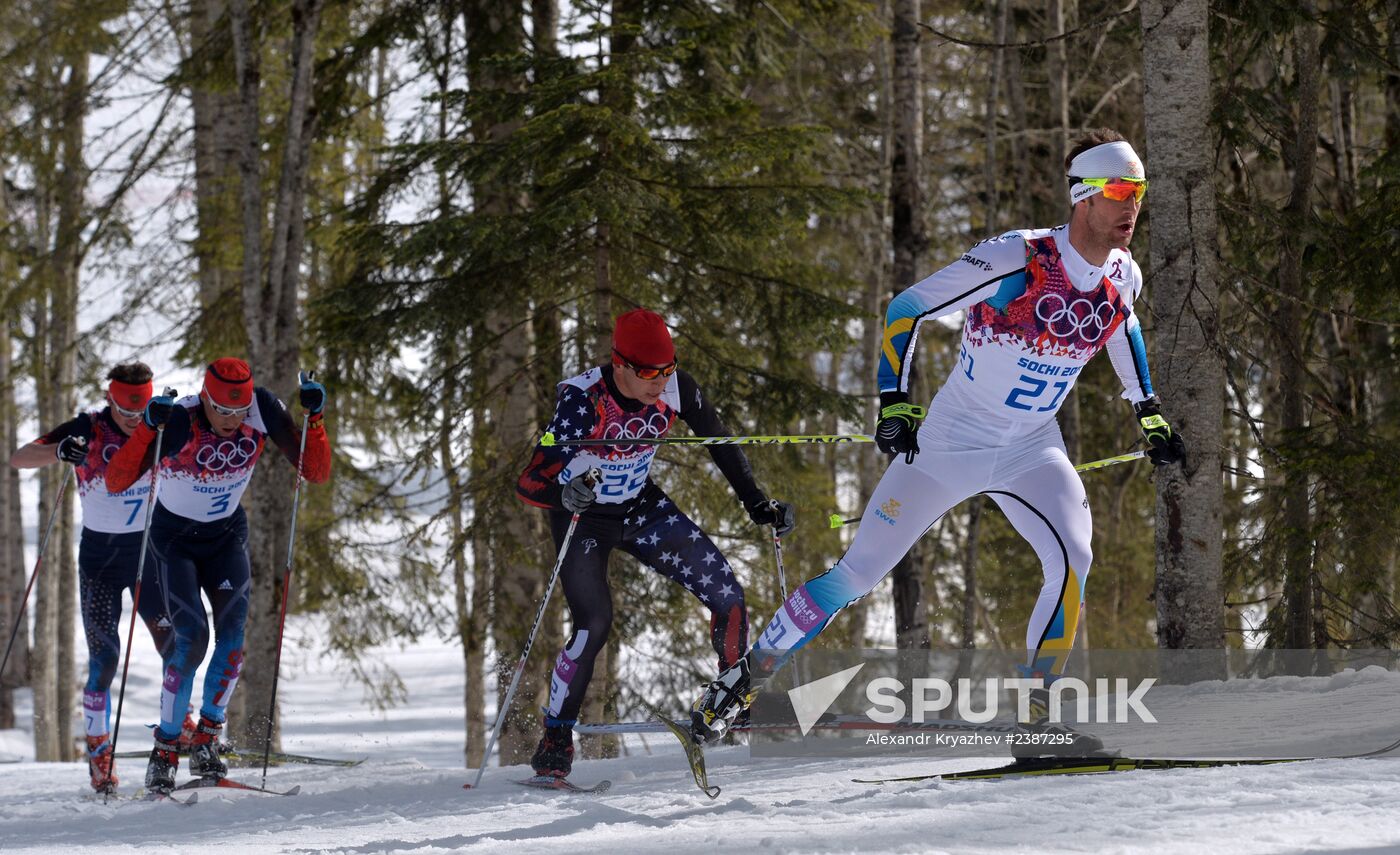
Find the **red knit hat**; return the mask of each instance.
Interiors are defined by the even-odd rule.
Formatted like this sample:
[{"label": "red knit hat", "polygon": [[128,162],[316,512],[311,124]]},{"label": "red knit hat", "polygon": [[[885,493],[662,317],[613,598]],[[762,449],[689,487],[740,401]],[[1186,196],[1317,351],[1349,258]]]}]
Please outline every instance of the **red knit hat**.
[{"label": "red knit hat", "polygon": [[251,369],[243,360],[231,357],[226,357],[215,360],[207,366],[203,389],[214,402],[228,408],[239,409],[250,406],[253,398],[253,382]]},{"label": "red knit hat", "polygon": [[613,334],[613,349],[633,365],[645,367],[660,367],[669,365],[677,360],[674,344],[664,319],[660,315],[643,308],[637,308],[616,318]]}]

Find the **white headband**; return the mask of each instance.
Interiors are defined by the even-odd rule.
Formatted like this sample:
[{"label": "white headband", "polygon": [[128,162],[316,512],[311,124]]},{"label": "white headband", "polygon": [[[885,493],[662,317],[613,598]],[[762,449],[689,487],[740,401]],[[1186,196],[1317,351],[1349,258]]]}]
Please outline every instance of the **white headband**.
[{"label": "white headband", "polygon": [[[1079,154],[1071,163],[1067,176],[1082,178],[1146,178],[1141,159],[1127,141],[1116,141],[1095,146]],[[1075,181],[1070,187],[1070,196],[1072,205],[1100,192],[1101,188],[1091,186]]]}]

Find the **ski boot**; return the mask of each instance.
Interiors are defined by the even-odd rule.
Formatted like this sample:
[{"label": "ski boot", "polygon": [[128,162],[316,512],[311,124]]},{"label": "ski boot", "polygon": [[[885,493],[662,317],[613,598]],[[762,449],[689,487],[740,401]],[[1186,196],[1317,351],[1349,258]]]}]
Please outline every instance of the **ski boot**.
[{"label": "ski boot", "polygon": [[531,766],[537,776],[566,778],[571,771],[572,761],[574,754],[572,723],[567,723],[550,726],[547,718],[544,733],[531,760]]},{"label": "ski boot", "polygon": [[154,794],[167,795],[172,792],[175,786],[175,777],[178,770],[179,757],[178,750],[178,740],[169,742],[162,741],[158,731],[146,771],[145,786],[149,793]]},{"label": "ski boot", "polygon": [[742,712],[747,711],[757,694],[758,689],[751,682],[748,658],[744,657],[720,673],[716,679],[709,684],[691,711],[691,724],[692,738],[698,743],[703,744],[716,741],[726,733]]},{"label": "ski boot", "polygon": [[1070,757],[1089,757],[1103,753],[1103,742],[1098,737],[1076,730],[1061,722],[1050,722],[1049,689],[1043,687],[1029,690],[1029,719],[1018,724],[1018,730],[1029,737],[1025,742],[1012,743],[1012,755],[1017,758],[1029,758],[1045,756]]},{"label": "ski boot", "polygon": [[86,736],[88,762],[91,785],[95,792],[103,794],[116,793],[118,780],[113,767],[113,755],[109,734],[104,733]]},{"label": "ski boot", "polygon": [[193,740],[197,732],[197,726],[191,710],[187,712],[182,725],[180,735],[177,741],[180,753],[184,754],[188,754],[191,748]]},{"label": "ski boot", "polygon": [[202,715],[191,741],[190,752],[190,769],[193,774],[205,779],[221,779],[227,776],[227,766],[220,756],[220,743],[219,738],[223,726],[222,722],[215,722]]}]

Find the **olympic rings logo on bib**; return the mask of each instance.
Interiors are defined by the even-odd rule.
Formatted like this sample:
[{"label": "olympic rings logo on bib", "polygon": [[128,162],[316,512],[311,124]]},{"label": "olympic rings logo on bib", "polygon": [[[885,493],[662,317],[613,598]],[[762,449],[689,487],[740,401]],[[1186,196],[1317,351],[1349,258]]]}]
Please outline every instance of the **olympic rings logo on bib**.
[{"label": "olympic rings logo on bib", "polygon": [[111,459],[120,448],[120,446],[115,444],[107,444],[103,446],[101,454],[104,464],[110,463]]},{"label": "olympic rings logo on bib", "polygon": [[1069,303],[1063,295],[1055,293],[1046,293],[1036,302],[1035,315],[1038,320],[1044,323],[1051,334],[1060,339],[1068,339],[1075,336],[1084,344],[1097,344],[1114,327],[1116,309],[1108,302],[1095,302],[1085,298],[1079,298]]},{"label": "olympic rings logo on bib", "polygon": [[198,450],[195,456],[195,463],[205,470],[211,472],[219,472],[227,470],[237,470],[246,466],[256,453],[258,448],[257,442],[249,437],[242,437],[237,440],[226,440],[214,445],[205,445]]},{"label": "olympic rings logo on bib", "polygon": [[[610,421],[605,428],[603,438],[608,440],[625,439],[641,439],[658,438],[664,435],[669,428],[671,420],[668,414],[655,412],[648,417],[632,417],[623,422]],[[618,451],[629,450],[632,446],[615,446]]]}]

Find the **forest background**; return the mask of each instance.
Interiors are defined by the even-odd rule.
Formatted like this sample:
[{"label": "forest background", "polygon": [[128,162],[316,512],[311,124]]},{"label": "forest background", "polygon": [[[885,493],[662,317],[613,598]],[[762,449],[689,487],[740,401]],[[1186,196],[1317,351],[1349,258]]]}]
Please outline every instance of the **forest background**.
[{"label": "forest background", "polygon": [[[1133,246],[1147,283],[1138,308],[1164,413],[1188,441],[1188,464],[1152,472],[1144,461],[1085,475],[1096,526],[1084,647],[1393,647],[1400,633],[1394,599],[1400,519],[1396,285],[1400,255],[1400,0],[1117,0],[359,0],[15,0],[0,12],[0,447],[11,449],[102,400],[104,372],[117,361],[146,359],[162,385],[223,354],[248,357],[259,382],[291,400],[298,368],[316,368],[332,394],[328,422],[337,454],[332,485],[304,491],[291,610],[325,614],[333,648],[383,705],[412,690],[364,648],[432,633],[460,639],[465,680],[464,762],[480,763],[487,719],[527,633],[555,555],[541,514],[516,500],[512,484],[553,407],[555,383],[607,358],[612,317],[641,304],[669,318],[681,356],[735,433],[866,433],[874,428],[875,360],[888,299],[984,238],[1012,228],[1053,226],[1068,219],[1063,153],[1084,130],[1112,126],[1143,152],[1151,184]],[[832,625],[819,644],[1015,648],[1041,582],[1038,561],[991,504],[977,498],[946,514],[877,591]],[[704,612],[688,594],[619,555],[611,566],[617,621],[583,714],[592,721],[637,711],[639,698],[680,703],[713,671]],[[33,688],[36,759],[71,758],[84,651],[74,649],[76,514],[68,495],[0,691],[0,728],[14,727],[14,689]],[[828,514],[858,515],[886,463],[871,445],[754,447],[749,455],[761,486],[799,509],[784,552],[790,585],[833,564],[852,530],[828,527]],[[260,746],[269,706],[292,482],[286,467],[262,465],[246,498],[255,588],[243,681],[230,712],[236,741]],[[727,551],[759,622],[780,602],[773,552],[701,452],[664,448],[653,476]],[[0,467],[0,627],[8,637],[32,564],[36,525],[54,513],[61,469],[27,475]],[[1060,425],[1076,462],[1130,451],[1138,433],[1107,360],[1095,361],[1064,406]],[[566,629],[557,595],[501,740],[502,759],[517,763],[533,746],[549,660]],[[914,400],[927,400],[955,359],[956,327],[944,323],[922,337]],[[616,746],[588,738],[584,750],[605,755]]]}]

